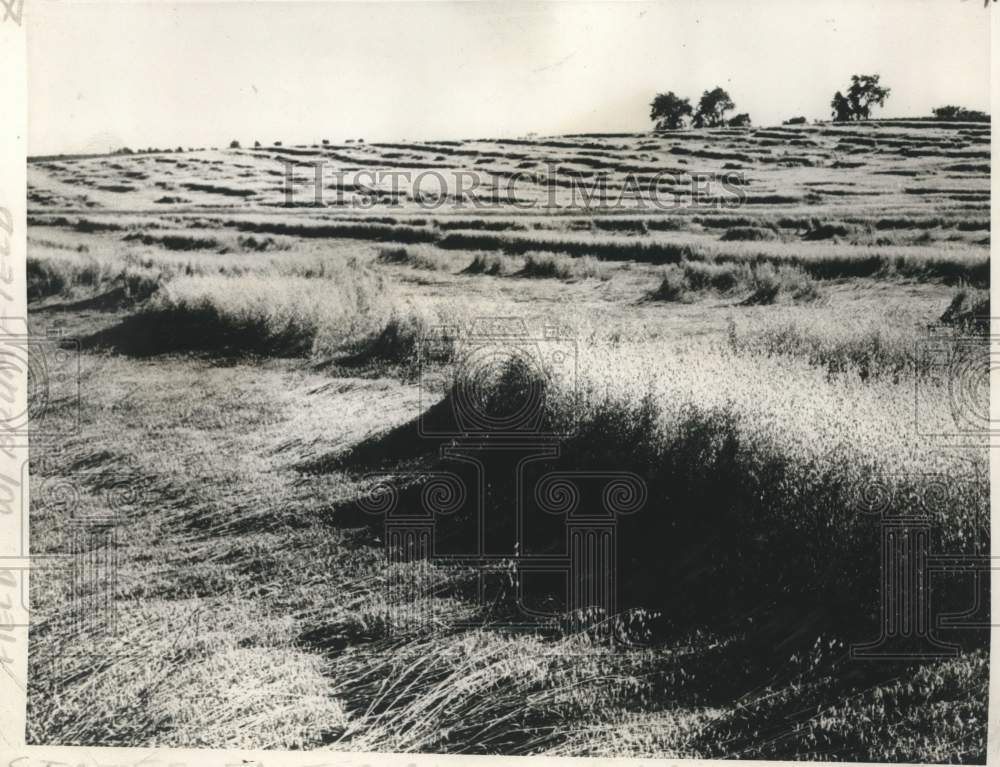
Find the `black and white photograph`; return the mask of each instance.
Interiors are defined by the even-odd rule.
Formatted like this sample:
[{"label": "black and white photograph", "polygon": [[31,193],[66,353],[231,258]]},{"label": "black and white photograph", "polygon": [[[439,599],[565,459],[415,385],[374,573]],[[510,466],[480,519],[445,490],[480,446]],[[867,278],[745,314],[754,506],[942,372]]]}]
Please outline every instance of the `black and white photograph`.
[{"label": "black and white photograph", "polygon": [[[661,2],[2,2],[0,31],[25,37],[26,126],[8,131],[24,144],[23,221],[0,200],[0,398],[0,452],[24,451],[24,468],[0,468],[1,523],[0,624],[24,628],[23,731],[0,733],[28,747],[195,749],[288,751],[467,756],[987,764],[991,619],[990,459],[1000,426],[989,405],[994,346],[990,330],[992,4],[981,0],[665,0]],[[2,670],[16,643],[0,628]],[[25,408],[9,407],[22,376]]]}]

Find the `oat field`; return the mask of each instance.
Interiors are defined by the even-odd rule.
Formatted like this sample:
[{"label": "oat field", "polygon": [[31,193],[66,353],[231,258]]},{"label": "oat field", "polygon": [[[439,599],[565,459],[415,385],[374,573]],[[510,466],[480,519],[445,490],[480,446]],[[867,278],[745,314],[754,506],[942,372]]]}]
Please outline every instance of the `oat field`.
[{"label": "oat field", "polygon": [[[963,428],[989,408],[980,358],[955,372],[955,349],[982,349],[980,316],[989,316],[990,154],[989,125],[886,119],[867,123],[381,144],[351,141],[31,159],[29,163],[29,319],[33,333],[57,337],[79,362],[51,375],[79,376],[79,397],[50,398],[42,418],[64,437],[31,455],[32,553],[65,552],[71,517],[115,514],[118,559],[109,624],[80,642],[68,576],[56,570],[33,575],[28,741],[37,743],[335,749],[427,752],[977,763],[985,760],[989,634],[974,621],[939,629],[951,657],[859,660],[850,650],[880,635],[880,524],[923,498],[935,555],[976,556],[989,549],[988,451]],[[477,329],[500,318],[534,338],[557,339],[574,363],[561,374],[512,362],[474,380],[478,404],[498,417],[540,391],[541,423],[561,439],[546,468],[629,473],[642,481],[645,503],[618,526],[617,610],[576,631],[552,616],[570,610],[537,585],[533,626],[509,621],[528,576],[511,548],[485,574],[464,562],[388,561],[384,522],[368,512],[375,475],[395,476],[408,499],[444,464],[452,436],[425,433],[469,381],[463,362]],[[934,609],[959,614],[989,595],[975,576],[943,573],[934,577]],[[400,610],[385,597],[400,576],[420,585],[428,613]],[[518,489],[498,479],[489,497],[502,506]],[[483,535],[510,542],[509,530],[499,522]],[[606,190],[605,204],[586,204],[595,184]],[[894,494],[882,505],[871,499],[888,481]],[[545,528],[546,552],[563,539]]]}]

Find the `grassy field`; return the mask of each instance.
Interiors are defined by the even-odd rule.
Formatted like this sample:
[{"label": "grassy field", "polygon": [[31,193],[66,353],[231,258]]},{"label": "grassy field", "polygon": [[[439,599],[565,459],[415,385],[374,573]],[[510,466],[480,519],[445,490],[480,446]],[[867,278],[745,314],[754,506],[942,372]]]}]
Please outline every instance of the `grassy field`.
[{"label": "grassy field", "polygon": [[[32,547],[37,554],[64,551],[70,513],[117,513],[116,627],[93,650],[74,633],[69,585],[59,574],[33,576],[28,739],[34,743],[302,748],[486,753],[982,763],[986,744],[988,632],[945,630],[956,657],[915,662],[852,660],[848,648],[878,635],[880,538],[870,488],[892,477],[895,512],[946,487],[948,498],[931,511],[935,553],[976,554],[988,547],[989,513],[986,449],[940,433],[955,430],[955,393],[937,358],[920,352],[934,324],[937,344],[977,337],[976,315],[989,315],[989,127],[958,123],[879,121],[866,124],[456,142],[328,145],[38,159],[29,163],[29,317],[33,330],[80,340],[79,433],[31,455]],[[543,423],[564,436],[549,469],[632,472],[646,487],[646,505],[619,527],[619,614],[601,617],[617,642],[549,620],[516,632],[508,625],[520,554],[488,578],[495,598],[483,604],[469,567],[387,562],[381,524],[362,512],[375,473],[435,472],[448,439],[421,438],[417,426],[452,406],[468,383],[461,353],[482,318],[518,318],[534,339],[554,328],[576,361],[569,376],[508,365],[472,382],[486,410],[502,414],[526,392],[541,392]],[[398,568],[432,594],[432,619],[412,620],[385,600]],[[951,613],[966,609],[976,593],[969,580],[952,576],[934,588]],[[740,173],[740,184],[700,202],[692,195],[692,177],[721,178]],[[603,179],[616,204],[587,208],[579,190]],[[55,424],[74,418],[76,402],[54,401],[43,416]],[[412,182],[429,170],[466,181],[462,188]],[[413,174],[396,188],[372,181],[376,168]],[[461,191],[472,177],[490,204],[474,205]],[[490,490],[501,501],[516,491],[501,483]],[[325,162],[318,203],[314,162]],[[645,205],[652,188],[670,205]]]}]

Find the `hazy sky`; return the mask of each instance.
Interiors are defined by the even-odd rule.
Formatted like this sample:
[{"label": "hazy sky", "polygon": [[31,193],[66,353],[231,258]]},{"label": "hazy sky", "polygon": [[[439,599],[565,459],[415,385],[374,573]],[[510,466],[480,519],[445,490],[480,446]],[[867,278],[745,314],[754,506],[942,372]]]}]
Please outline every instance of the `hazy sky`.
[{"label": "hazy sky", "polygon": [[979,0],[711,0],[652,3],[255,3],[72,3],[35,0],[25,4],[29,40],[30,152],[105,150],[110,146],[217,146],[230,140],[299,143],[362,137],[367,140],[440,139],[649,129],[649,102],[657,91],[672,90],[696,102],[702,91],[721,84],[757,124],[772,124],[795,115],[826,119],[833,91],[847,87],[851,73],[879,73],[893,90],[882,116],[921,116],[945,102],[989,110],[989,12]]}]

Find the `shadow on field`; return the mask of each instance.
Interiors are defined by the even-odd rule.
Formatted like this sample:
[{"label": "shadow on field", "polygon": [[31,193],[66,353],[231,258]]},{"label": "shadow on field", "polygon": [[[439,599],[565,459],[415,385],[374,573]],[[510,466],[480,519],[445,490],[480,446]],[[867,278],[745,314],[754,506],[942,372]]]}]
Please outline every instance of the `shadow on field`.
[{"label": "shadow on field", "polygon": [[420,419],[415,419],[382,433],[368,438],[346,450],[297,464],[294,468],[304,474],[324,474],[339,471],[365,473],[383,469],[401,469],[417,464],[427,465],[434,462],[446,438],[429,438],[421,433],[421,422],[424,429],[442,431],[452,420],[452,407],[447,398],[431,406]]},{"label": "shadow on field", "polygon": [[32,313],[54,313],[84,311],[114,312],[124,308],[133,303],[124,287],[116,287],[105,292],[86,298],[74,301],[56,303],[40,306],[32,306]]},{"label": "shadow on field", "polygon": [[[546,475],[565,471],[577,476],[577,514],[596,520],[601,514],[602,476],[623,472],[642,479],[648,497],[643,507],[614,521],[618,552],[615,579],[619,612],[637,609],[652,612],[647,627],[656,641],[670,641],[696,630],[747,637],[742,647],[756,665],[763,658],[784,658],[808,648],[820,636],[858,643],[878,634],[880,594],[879,519],[856,509],[857,478],[847,466],[809,482],[794,459],[745,440],[733,413],[691,411],[665,432],[654,402],[608,404],[577,425],[574,434],[551,444],[552,452],[527,459],[518,446],[487,438],[472,448],[453,438],[426,438],[417,419],[367,440],[351,449],[296,468],[308,474],[342,471],[389,476],[396,507],[404,514],[422,514],[435,473],[456,478],[462,489],[450,510],[433,515],[435,557],[486,557],[492,560],[567,556],[567,516],[545,507],[536,493]],[[387,518],[372,512],[372,499],[361,496],[335,509],[332,525],[369,528],[378,534]],[[521,575],[522,605],[541,611],[559,595],[553,580],[531,574],[529,566]],[[454,395],[449,395],[423,415],[424,432],[453,433]],[[973,595],[967,580],[935,586],[943,604],[962,609]],[[947,638],[970,648],[981,646],[981,631]],[[954,500],[972,506],[976,498]]]},{"label": "shadow on field", "polygon": [[262,321],[234,322],[223,318],[211,307],[198,310],[173,311],[168,309],[148,309],[124,318],[119,324],[92,334],[81,339],[81,348],[85,350],[104,350],[140,358],[179,352],[201,352],[233,357],[261,355],[291,357],[306,357],[311,350],[313,334],[293,325],[277,331]]}]

